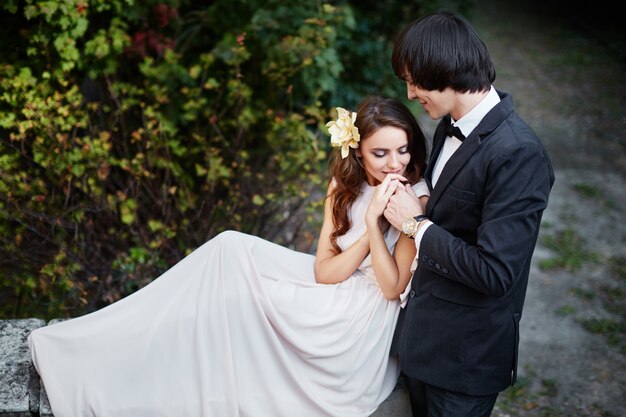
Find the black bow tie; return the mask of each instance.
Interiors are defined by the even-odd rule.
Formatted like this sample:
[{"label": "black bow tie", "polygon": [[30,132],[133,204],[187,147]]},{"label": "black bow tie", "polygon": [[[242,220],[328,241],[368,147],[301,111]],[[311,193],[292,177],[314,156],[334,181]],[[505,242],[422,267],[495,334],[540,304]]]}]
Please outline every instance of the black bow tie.
[{"label": "black bow tie", "polygon": [[467,138],[465,136],[457,126],[453,126],[451,122],[448,119],[445,127],[447,136],[455,137],[461,141],[463,141]]}]

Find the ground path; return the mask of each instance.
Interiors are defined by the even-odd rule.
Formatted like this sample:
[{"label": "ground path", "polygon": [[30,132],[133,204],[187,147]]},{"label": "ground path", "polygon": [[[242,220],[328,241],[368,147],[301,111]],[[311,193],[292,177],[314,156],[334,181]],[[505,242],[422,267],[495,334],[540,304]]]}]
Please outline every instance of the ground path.
[{"label": "ground path", "polygon": [[[500,415],[539,416],[626,416],[626,347],[624,343],[625,261],[626,225],[624,218],[626,203],[626,78],[624,61],[620,61],[604,38],[596,37],[593,19],[579,20],[582,12],[572,12],[536,2],[477,0],[481,13],[475,12],[473,20],[491,51],[498,73],[496,87],[512,93],[517,109],[544,141],[556,167],[556,181],[544,222],[540,244],[537,248],[521,326],[520,366],[521,386],[503,395],[499,404]],[[600,323],[622,323],[616,335],[609,329],[594,334],[581,325],[591,320]],[[554,259],[581,263],[580,268],[544,270],[538,266]],[[562,236],[561,246],[569,251],[552,251],[544,240]],[[617,261],[622,275],[608,264]],[[610,337],[618,339],[614,345],[608,344]],[[603,7],[600,2],[586,7]],[[562,7],[567,8],[568,2],[561,2]]]},{"label": "ground path", "polygon": [[[624,42],[602,36],[613,28],[593,26],[598,20],[580,19],[581,13],[566,9],[575,2],[542,1],[518,2],[510,0],[476,0],[470,18],[491,51],[497,70],[496,87],[512,94],[518,112],[542,138],[554,162],[556,181],[544,219],[539,244],[535,253],[521,328],[519,383],[500,396],[493,416],[547,416],[610,417],[626,416],[626,349],[624,329],[626,282],[626,209],[626,78],[624,53],[616,54],[615,46],[622,48]],[[435,123],[424,117],[419,120],[430,136]],[[571,265],[567,268],[544,269],[539,267],[550,262]],[[396,416],[406,416],[407,409],[399,406]],[[584,325],[596,324],[596,333],[586,329]],[[560,249],[551,249],[550,240],[557,241]],[[603,7],[600,3],[586,6]]]}]

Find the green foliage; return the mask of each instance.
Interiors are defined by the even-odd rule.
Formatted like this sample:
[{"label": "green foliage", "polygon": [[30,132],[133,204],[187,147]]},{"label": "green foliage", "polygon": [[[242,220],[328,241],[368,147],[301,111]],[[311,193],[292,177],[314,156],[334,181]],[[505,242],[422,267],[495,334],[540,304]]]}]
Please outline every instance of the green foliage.
[{"label": "green foliage", "polygon": [[568,305],[564,305],[555,310],[555,314],[558,316],[565,316],[570,315],[576,312],[576,311],[575,307]]},{"label": "green foliage", "polygon": [[[546,378],[539,378],[539,373],[529,365],[525,365],[525,375],[519,375],[516,383],[501,393],[498,397],[494,409],[494,415],[505,415],[515,417],[563,417],[572,415],[571,411],[566,410],[559,398],[560,387],[557,380]],[[592,406],[592,409],[582,411],[575,415],[580,417],[605,416],[610,415]]]},{"label": "green foliage", "polygon": [[592,199],[598,204],[607,208],[615,208],[615,202],[608,199],[606,197],[600,188],[589,184],[580,182],[573,185],[575,191],[581,196],[587,199]]},{"label": "green foliage", "polygon": [[78,315],[108,304],[143,286],[222,229],[234,229],[277,239],[276,230],[290,223],[296,231],[303,230],[302,223],[317,217],[294,218],[302,207],[317,203],[312,196],[325,188],[324,170],[328,148],[324,126],[334,101],[349,107],[369,92],[389,93],[394,89],[405,93],[391,72],[388,57],[392,35],[403,26],[401,17],[418,15],[420,2],[407,5],[397,0],[381,2],[375,14],[368,14],[367,3],[342,1],[337,3],[291,0],[217,0],[206,6],[187,0],[150,1],[122,0],[8,0],[0,6],[2,44],[0,50],[0,186],[0,315],[11,317],[35,315],[54,317]]},{"label": "green foliage", "polygon": [[599,286],[597,290],[597,295],[607,312],[611,313],[611,318],[580,318],[578,321],[588,330],[595,333],[602,334],[606,337],[610,345],[618,347],[622,354],[626,354],[626,281],[623,274],[624,270],[624,257],[612,257],[608,259],[609,272],[617,279],[606,282]]},{"label": "green foliage", "polygon": [[570,227],[561,231],[558,231],[553,234],[544,236],[542,242],[546,247],[554,252],[555,256],[551,258],[542,260],[539,265],[543,269],[549,269],[560,268],[574,272],[578,271],[586,262],[597,262],[598,258],[597,254],[586,251],[584,239],[580,236]]},{"label": "green foliage", "polygon": [[611,271],[624,283],[626,283],[626,256],[616,256],[608,258],[608,264]]},{"label": "green foliage", "polygon": [[584,328],[591,332],[604,335],[610,345],[620,347],[621,354],[626,354],[626,323],[622,320],[617,320],[594,318],[586,318],[578,320]]},{"label": "green foliage", "polygon": [[592,300],[595,296],[595,292],[593,290],[585,289],[578,287],[573,287],[570,291],[571,295],[586,301]]}]

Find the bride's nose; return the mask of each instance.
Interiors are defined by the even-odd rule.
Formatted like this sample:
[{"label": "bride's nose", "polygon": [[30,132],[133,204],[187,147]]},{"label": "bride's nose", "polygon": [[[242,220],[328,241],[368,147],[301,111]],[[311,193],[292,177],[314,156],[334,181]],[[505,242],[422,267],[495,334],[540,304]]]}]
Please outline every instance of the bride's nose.
[{"label": "bride's nose", "polygon": [[389,168],[393,170],[397,169],[401,167],[401,164],[399,159],[399,155],[392,153],[389,158],[388,160],[388,164]]}]

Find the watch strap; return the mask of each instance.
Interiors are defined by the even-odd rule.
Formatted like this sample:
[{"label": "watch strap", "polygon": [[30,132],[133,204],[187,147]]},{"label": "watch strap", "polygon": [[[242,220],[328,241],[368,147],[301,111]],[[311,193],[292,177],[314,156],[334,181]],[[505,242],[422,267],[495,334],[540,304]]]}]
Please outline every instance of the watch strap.
[{"label": "watch strap", "polygon": [[424,214],[420,214],[422,215],[415,216],[414,219],[417,223],[416,230],[409,236],[411,239],[415,239],[415,235],[416,235],[420,225],[422,221],[427,220],[428,220],[428,216]]}]

